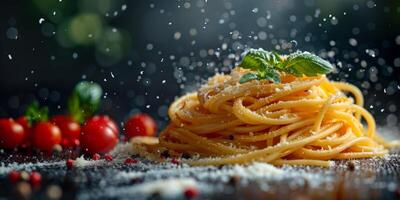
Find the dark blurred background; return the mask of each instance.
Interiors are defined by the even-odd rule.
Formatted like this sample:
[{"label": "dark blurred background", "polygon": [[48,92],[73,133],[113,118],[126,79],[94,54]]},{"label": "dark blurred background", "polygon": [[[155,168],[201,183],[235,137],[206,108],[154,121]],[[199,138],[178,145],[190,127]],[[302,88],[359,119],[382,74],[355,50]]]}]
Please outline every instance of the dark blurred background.
[{"label": "dark blurred background", "polygon": [[375,116],[379,125],[393,131],[399,127],[400,107],[400,1],[344,0],[339,1],[309,0],[274,0],[270,1],[258,0],[171,0],[159,1],[141,0],[81,0],[77,1],[57,0],[38,0],[26,1],[4,0],[0,4],[0,117],[8,116],[15,117],[22,114],[27,104],[36,99],[43,105],[48,105],[52,114],[65,112],[66,99],[76,83],[82,80],[95,81],[102,85],[105,93],[100,113],[106,113],[120,121],[126,119],[130,113],[145,112],[150,114],[158,120],[160,126],[164,126],[167,121],[166,113],[168,106],[177,95],[196,89],[202,81],[216,72],[227,72],[235,65],[244,49],[259,47],[284,53],[300,50],[313,51],[335,64],[337,70],[328,76],[335,80],[345,80],[361,87],[366,98],[366,106]]}]

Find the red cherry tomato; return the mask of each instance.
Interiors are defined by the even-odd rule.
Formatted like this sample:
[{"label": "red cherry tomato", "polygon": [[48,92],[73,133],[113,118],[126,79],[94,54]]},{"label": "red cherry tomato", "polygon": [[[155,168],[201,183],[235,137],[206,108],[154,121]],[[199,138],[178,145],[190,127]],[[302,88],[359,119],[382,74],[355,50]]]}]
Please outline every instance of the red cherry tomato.
[{"label": "red cherry tomato", "polygon": [[33,146],[37,148],[44,151],[52,151],[55,145],[60,144],[61,142],[61,131],[57,126],[50,122],[38,122],[33,128]]},{"label": "red cherry tomato", "polygon": [[85,122],[88,122],[95,121],[101,124],[107,125],[107,126],[111,128],[114,133],[116,133],[117,137],[119,134],[119,130],[117,125],[115,121],[112,120],[109,116],[105,115],[97,115],[92,117]]},{"label": "red cherry tomato", "polygon": [[63,147],[75,147],[80,144],[79,143],[79,139],[81,132],[81,128],[80,124],[73,120],[70,116],[58,115],[53,117],[52,117],[50,121],[60,128],[62,136],[62,143],[61,143]]},{"label": "red cherry tomato", "polygon": [[15,121],[19,124],[23,126],[24,130],[28,130],[32,127],[29,125],[28,119],[24,116],[20,116],[22,117],[17,118]]},{"label": "red cherry tomato", "polygon": [[84,151],[90,154],[101,153],[107,153],[115,147],[118,142],[118,133],[110,126],[109,121],[104,120],[100,120],[96,117],[95,119],[91,118],[86,121],[82,128],[81,141],[81,146]]},{"label": "red cherry tomato", "polygon": [[23,140],[24,140],[25,134],[23,126],[19,124],[12,119],[0,119],[0,148],[15,148],[22,144]]},{"label": "red cherry tomato", "polygon": [[127,140],[131,138],[131,137],[140,136],[155,136],[157,128],[156,123],[151,116],[150,116],[146,114],[136,114],[127,120],[124,127],[125,129],[126,138]]},{"label": "red cherry tomato", "polygon": [[18,124],[22,125],[24,129],[25,135],[24,139],[21,145],[24,148],[29,147],[31,144],[31,136],[32,134],[31,127],[28,121],[27,117],[23,116],[20,117],[16,119],[16,121]]}]

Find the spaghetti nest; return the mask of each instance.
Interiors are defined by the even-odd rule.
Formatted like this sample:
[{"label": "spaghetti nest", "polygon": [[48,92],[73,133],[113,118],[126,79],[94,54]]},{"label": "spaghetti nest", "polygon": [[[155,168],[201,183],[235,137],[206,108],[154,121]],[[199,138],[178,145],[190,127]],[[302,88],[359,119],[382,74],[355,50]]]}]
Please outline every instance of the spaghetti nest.
[{"label": "spaghetti nest", "polygon": [[[352,85],[346,83],[329,81],[324,75],[312,77],[298,77],[280,72],[281,83],[273,83],[267,80],[253,80],[242,84],[238,83],[241,76],[250,71],[238,67],[233,69],[230,75],[216,75],[212,78],[196,92],[185,95],[176,100],[169,108],[169,115],[171,122],[161,134],[159,138],[158,150],[163,149],[180,154],[187,155],[198,158],[183,160],[191,165],[209,165],[242,164],[254,161],[265,162],[277,165],[287,164],[302,165],[329,166],[331,159],[365,158],[384,155],[388,153],[387,149],[391,144],[375,134],[375,121],[371,114],[363,108],[363,97],[359,89]],[[347,97],[345,93],[350,93],[354,98]]]}]

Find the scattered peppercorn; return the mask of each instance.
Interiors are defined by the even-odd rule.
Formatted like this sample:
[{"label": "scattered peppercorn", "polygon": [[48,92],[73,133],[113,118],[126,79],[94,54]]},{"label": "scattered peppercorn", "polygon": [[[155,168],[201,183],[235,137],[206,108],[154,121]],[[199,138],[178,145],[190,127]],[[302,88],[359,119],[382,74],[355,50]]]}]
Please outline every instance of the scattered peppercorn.
[{"label": "scattered peppercorn", "polygon": [[185,159],[190,159],[191,157],[191,155],[187,153],[182,153],[181,157]]},{"label": "scattered peppercorn", "polygon": [[94,153],[96,154],[93,154],[92,159],[94,160],[98,160],[102,157],[97,153]]},{"label": "scattered peppercorn", "polygon": [[135,184],[139,183],[143,181],[143,178],[139,177],[135,177],[131,179],[131,183],[134,184]]},{"label": "scattered peppercorn", "polygon": [[31,184],[31,185],[35,187],[40,185],[41,183],[41,174],[38,172],[31,172],[30,177],[29,175],[29,180]]},{"label": "scattered peppercorn", "polygon": [[66,162],[67,169],[72,169],[74,165],[74,163],[75,161],[71,159],[68,159]]},{"label": "scattered peppercorn", "polygon": [[231,185],[235,185],[240,182],[241,178],[240,176],[232,176],[229,180],[229,184]]},{"label": "scattered peppercorn", "polygon": [[347,166],[350,171],[354,171],[355,167],[355,166],[354,162],[350,161],[347,163]]},{"label": "scattered peppercorn", "polygon": [[134,159],[129,157],[130,158],[127,158],[124,162],[125,165],[128,165],[137,163],[138,161]]},{"label": "scattered peppercorn", "polygon": [[165,151],[162,151],[160,155],[165,158],[171,157],[170,156],[170,154],[168,150],[163,150]]},{"label": "scattered peppercorn", "polygon": [[184,192],[185,197],[189,199],[191,199],[197,196],[198,196],[199,192],[197,188],[195,187],[187,187]]},{"label": "scattered peppercorn", "polygon": [[104,156],[105,160],[109,162],[110,162],[114,159],[113,158],[112,156],[107,154],[107,155]]},{"label": "scattered peppercorn", "polygon": [[172,164],[176,164],[176,165],[180,164],[180,161],[178,159],[174,158],[172,158],[171,162]]}]

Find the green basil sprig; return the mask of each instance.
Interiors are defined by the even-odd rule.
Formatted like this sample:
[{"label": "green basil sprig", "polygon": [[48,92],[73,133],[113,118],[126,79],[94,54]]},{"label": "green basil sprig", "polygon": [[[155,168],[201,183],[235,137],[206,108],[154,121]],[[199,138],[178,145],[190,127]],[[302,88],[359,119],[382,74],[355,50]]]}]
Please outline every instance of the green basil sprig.
[{"label": "green basil sprig", "polygon": [[315,55],[308,52],[304,52],[298,51],[291,54],[287,56],[286,60],[281,59],[281,56],[275,52],[271,52],[260,49],[251,49],[246,52],[242,61],[239,66],[246,69],[250,69],[254,71],[243,75],[239,81],[240,83],[244,83],[253,80],[269,80],[275,83],[280,83],[280,77],[278,71],[285,72],[297,76],[315,76],[328,73],[332,71],[333,67],[329,62]]},{"label": "green basil sprig", "polygon": [[76,85],[70,97],[69,97],[67,105],[69,114],[73,117],[73,119],[79,122],[83,123],[85,119],[91,116],[96,112],[99,107],[101,101],[102,95],[102,89],[100,85],[94,82],[82,81]]}]

